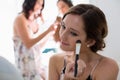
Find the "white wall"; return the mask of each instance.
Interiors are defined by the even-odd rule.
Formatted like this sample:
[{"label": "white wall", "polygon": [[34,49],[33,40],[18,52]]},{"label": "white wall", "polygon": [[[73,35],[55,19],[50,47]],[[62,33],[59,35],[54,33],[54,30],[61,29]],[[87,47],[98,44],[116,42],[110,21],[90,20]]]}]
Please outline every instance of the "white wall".
[{"label": "white wall", "polygon": [[12,37],[12,31],[13,33],[12,29],[13,25],[12,27],[13,23],[13,21],[16,15],[16,9],[15,2],[17,1],[13,0],[2,0],[0,3],[0,56],[3,56],[4,57],[13,63],[14,63],[14,56],[13,52]]},{"label": "white wall", "polygon": [[[120,5],[120,0],[90,0],[90,4],[91,3],[99,7],[101,8],[99,9],[102,9],[106,16],[108,24],[109,33],[107,38],[106,39],[107,44],[104,53],[103,51],[103,55],[109,56],[110,57],[116,60],[119,64],[120,67],[120,35],[119,37],[120,33],[120,7],[119,3]],[[120,75],[119,73],[119,79],[117,80],[120,80]]]}]

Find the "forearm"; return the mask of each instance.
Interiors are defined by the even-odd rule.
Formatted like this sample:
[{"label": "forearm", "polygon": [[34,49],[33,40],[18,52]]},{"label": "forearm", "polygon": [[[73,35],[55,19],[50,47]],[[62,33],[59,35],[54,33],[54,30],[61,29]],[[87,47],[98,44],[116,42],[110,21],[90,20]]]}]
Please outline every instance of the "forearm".
[{"label": "forearm", "polygon": [[44,37],[51,31],[47,30],[46,31],[39,35],[38,37],[34,38],[30,38],[26,41],[25,42],[27,43],[24,43],[25,45],[28,49],[35,45],[35,44],[44,38]]}]

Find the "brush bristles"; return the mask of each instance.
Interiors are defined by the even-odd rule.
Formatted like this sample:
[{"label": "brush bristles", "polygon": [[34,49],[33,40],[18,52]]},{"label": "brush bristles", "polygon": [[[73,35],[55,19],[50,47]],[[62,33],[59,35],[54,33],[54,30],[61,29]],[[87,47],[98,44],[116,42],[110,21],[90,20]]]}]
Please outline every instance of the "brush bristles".
[{"label": "brush bristles", "polygon": [[76,54],[79,54],[81,45],[81,41],[79,40],[77,40],[76,43]]}]

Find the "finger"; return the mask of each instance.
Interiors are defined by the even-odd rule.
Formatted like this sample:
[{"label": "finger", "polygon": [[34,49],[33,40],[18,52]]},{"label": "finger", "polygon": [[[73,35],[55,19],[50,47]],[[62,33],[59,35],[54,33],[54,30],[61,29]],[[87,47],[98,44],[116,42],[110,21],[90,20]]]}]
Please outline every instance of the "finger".
[{"label": "finger", "polygon": [[74,71],[74,62],[70,62],[72,63],[67,63],[66,68],[66,73],[68,73]]},{"label": "finger", "polygon": [[85,70],[86,66],[85,62],[82,60],[78,60],[78,75],[76,76],[79,76],[83,74]]},{"label": "finger", "polygon": [[77,63],[78,63],[78,67],[86,68],[84,67],[86,67],[86,63],[82,60],[79,59]]}]

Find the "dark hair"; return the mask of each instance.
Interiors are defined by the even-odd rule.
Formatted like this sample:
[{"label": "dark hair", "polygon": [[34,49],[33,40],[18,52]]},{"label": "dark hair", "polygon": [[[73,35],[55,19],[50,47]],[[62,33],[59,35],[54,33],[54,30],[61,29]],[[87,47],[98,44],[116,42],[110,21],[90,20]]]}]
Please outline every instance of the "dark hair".
[{"label": "dark hair", "polygon": [[58,0],[57,3],[60,1],[62,1],[68,5],[70,7],[74,6],[73,5],[72,1],[70,0]]},{"label": "dark hair", "polygon": [[84,29],[87,35],[87,39],[93,39],[97,42],[92,46],[90,48],[93,52],[97,52],[98,50],[102,50],[105,46],[104,38],[107,36],[108,32],[107,24],[105,16],[103,12],[97,7],[91,4],[79,4],[73,7],[64,15],[62,20],[69,14],[77,15],[81,16],[84,22],[85,27]]},{"label": "dark hair", "polygon": [[[22,6],[23,10],[21,11],[25,13],[25,16],[28,20],[29,15],[29,11],[34,9],[35,3],[36,5],[37,0],[24,0],[24,2]],[[45,2],[44,1],[44,0],[43,1],[43,3],[41,11],[43,10]]]}]

